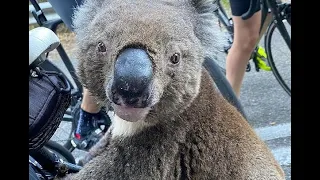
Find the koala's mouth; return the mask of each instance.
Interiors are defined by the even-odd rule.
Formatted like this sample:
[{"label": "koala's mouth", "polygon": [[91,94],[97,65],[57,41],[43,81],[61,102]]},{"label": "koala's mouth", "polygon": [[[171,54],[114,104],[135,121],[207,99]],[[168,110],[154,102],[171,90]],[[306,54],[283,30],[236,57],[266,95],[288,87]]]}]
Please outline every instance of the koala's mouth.
[{"label": "koala's mouth", "polygon": [[151,88],[152,85],[140,94],[133,94],[120,92],[112,90],[113,89],[111,84],[112,84],[113,80],[112,79],[109,83],[107,90],[108,97],[112,104],[115,114],[122,119],[127,121],[134,122],[145,119],[149,112],[157,102],[154,97],[153,88]]},{"label": "koala's mouth", "polygon": [[144,108],[133,108],[121,106],[113,104],[114,111],[116,115],[122,119],[127,121],[134,122],[145,119],[145,118],[149,112],[151,108],[148,107]]},{"label": "koala's mouth", "polygon": [[125,120],[133,122],[144,119],[152,107],[153,103],[152,89],[153,69],[152,62],[149,56],[145,50],[140,48],[125,48],[118,56],[114,68],[114,74],[112,78],[109,82],[107,88],[107,95],[110,101],[112,102],[115,113],[121,118]]}]

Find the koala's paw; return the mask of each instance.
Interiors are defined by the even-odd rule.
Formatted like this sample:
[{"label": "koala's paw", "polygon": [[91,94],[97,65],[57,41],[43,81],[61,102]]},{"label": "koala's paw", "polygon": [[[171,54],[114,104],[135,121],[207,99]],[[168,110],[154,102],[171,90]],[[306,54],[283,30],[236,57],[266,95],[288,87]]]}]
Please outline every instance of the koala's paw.
[{"label": "koala's paw", "polygon": [[85,157],[79,160],[78,164],[79,166],[83,166],[95,157],[104,151],[106,146],[108,145],[110,140],[111,134],[111,128],[109,128],[105,135],[98,141],[96,145],[93,146],[85,156]]},{"label": "koala's paw", "polygon": [[83,166],[92,159],[95,157],[93,156],[89,153],[85,156],[85,157],[79,160],[78,164],[79,166]]},{"label": "koala's paw", "polygon": [[52,180],[71,180],[72,178],[72,174],[67,174],[68,175],[61,177],[57,176]]}]

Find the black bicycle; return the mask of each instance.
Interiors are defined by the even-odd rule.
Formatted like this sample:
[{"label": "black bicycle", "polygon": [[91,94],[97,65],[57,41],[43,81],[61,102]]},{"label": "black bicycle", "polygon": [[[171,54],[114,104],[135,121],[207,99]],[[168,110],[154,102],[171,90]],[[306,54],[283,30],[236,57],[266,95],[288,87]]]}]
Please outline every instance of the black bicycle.
[{"label": "black bicycle", "polygon": [[[71,131],[67,132],[69,138],[61,140],[64,147],[71,152],[76,148],[79,148],[83,150],[87,150],[91,148],[100,138],[102,133],[106,132],[111,123],[110,118],[107,113],[104,106],[99,113],[101,114],[101,119],[103,123],[98,124],[98,128],[94,129],[90,136],[80,144],[81,148],[75,144],[71,142],[74,137],[74,133],[77,126],[82,98],[83,90],[82,86],[76,74],[76,71],[69,57],[61,44],[56,48],[63,63],[67,69],[67,73],[70,73],[72,80],[68,78],[64,72],[56,66],[49,60],[44,61],[41,65],[42,68],[49,71],[53,71],[62,73],[69,82],[71,86],[72,91],[71,104],[64,116],[63,121],[65,122],[69,122],[69,125],[71,125]],[[34,9],[31,13],[32,13],[39,26],[48,28],[56,33],[58,26],[64,22],[60,19],[52,20],[47,20],[47,19],[39,5],[39,3],[35,0],[30,0],[31,4],[33,5]],[[49,52],[46,54],[48,59]],[[72,84],[71,80],[72,81],[76,84]]]},{"label": "black bicycle", "polygon": [[57,129],[60,123],[65,111],[68,107],[70,103],[70,96],[71,92],[70,83],[59,73],[42,69],[39,65],[40,64],[45,61],[45,53],[51,51],[57,47],[60,42],[57,36],[52,31],[47,28],[39,27],[29,31],[29,178],[34,180],[45,179],[47,180],[52,179],[57,176],[63,176],[68,173],[78,172],[82,167],[75,165],[75,160],[70,151],[63,146],[51,140],[50,139]]},{"label": "black bicycle", "polygon": [[[63,62],[75,83],[74,87],[71,82],[67,77],[64,72],[63,72],[49,60],[44,61],[41,65],[43,69],[62,73],[70,83],[72,87],[72,99],[71,104],[64,117],[63,121],[67,122],[71,122],[71,130],[68,134],[68,138],[63,142],[64,147],[68,149],[71,153],[75,148],[80,148],[72,143],[72,139],[74,135],[74,132],[77,126],[79,114],[80,106],[82,98],[82,93],[83,93],[81,84],[78,79],[74,67],[61,43],[56,49],[58,52]],[[204,63],[204,67],[207,69],[214,80],[216,86],[224,97],[242,113],[245,118],[246,116],[242,106],[225,77],[225,75],[220,71],[219,67],[213,59],[206,57]],[[48,20],[42,11],[37,1],[35,0],[30,0],[31,4],[35,7],[32,13],[37,22],[39,26],[50,28],[55,34],[58,26],[64,22],[60,19],[54,20]],[[82,143],[83,147],[81,147],[82,150],[88,150],[101,138],[101,134],[105,133],[110,125],[110,117],[108,116],[106,107],[103,107],[100,112],[103,116],[104,123],[100,124],[99,128],[100,132],[96,134],[93,129],[92,134],[86,141]]]},{"label": "black bicycle", "polygon": [[[250,58],[253,62],[256,70],[258,73],[260,69],[267,71],[272,71],[275,77],[279,83],[289,96],[291,96],[291,77],[286,77],[289,75],[280,73],[280,69],[290,69],[287,71],[291,72],[291,57],[284,57],[285,54],[291,54],[291,3],[284,3],[279,0],[251,0],[250,6],[247,12],[242,15],[242,19],[246,20],[252,16],[255,12],[255,6],[261,6],[262,16],[261,22],[259,44],[262,35],[265,35],[264,41],[264,45],[265,49],[258,44],[255,49],[252,53]],[[229,44],[225,47],[223,51],[227,54],[233,42],[234,28],[232,20],[228,15],[220,0],[217,0],[217,7],[214,11],[218,17],[220,24],[222,24],[226,31],[229,36],[228,41]],[[217,62],[222,70],[225,73],[225,67],[224,69],[225,61],[221,62]],[[251,66],[248,62],[247,68],[247,72],[251,70]],[[276,64],[284,61],[283,65]],[[284,50],[285,47],[289,47],[287,51]],[[275,52],[281,50],[280,54]],[[276,47],[279,43],[281,46],[280,47]],[[277,32],[280,35],[276,35]],[[277,57],[277,60],[274,59]]]}]

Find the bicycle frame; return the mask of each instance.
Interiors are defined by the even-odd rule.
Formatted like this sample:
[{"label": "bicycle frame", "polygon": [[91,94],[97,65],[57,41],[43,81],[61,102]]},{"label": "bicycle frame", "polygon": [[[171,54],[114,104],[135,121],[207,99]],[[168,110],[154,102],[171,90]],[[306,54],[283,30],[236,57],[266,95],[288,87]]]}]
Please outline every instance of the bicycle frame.
[{"label": "bicycle frame", "polygon": [[230,34],[232,39],[234,38],[234,28],[232,23],[231,25],[231,18],[228,18],[228,16],[221,4],[221,0],[218,0],[218,7],[220,8],[218,8],[214,11],[221,21],[226,28],[229,33]]},{"label": "bicycle frame", "polygon": [[[291,39],[288,32],[285,27],[284,23],[281,21],[284,19],[284,15],[281,13],[287,6],[286,2],[284,5],[277,5],[277,4],[276,0],[263,0],[262,3],[263,11],[261,12],[267,12],[269,7],[273,16],[273,20],[276,24],[277,28],[279,29],[280,33],[283,37],[286,43],[290,50],[291,52]],[[263,19],[266,17],[262,17]],[[289,22],[290,24],[292,23],[290,22]]]},{"label": "bicycle frame", "polygon": [[[71,88],[77,90],[73,92],[72,91],[72,95],[78,97],[82,97],[83,88],[76,74],[76,71],[70,59],[64,49],[61,43],[56,49],[58,52],[63,62],[71,76],[74,81],[76,85],[76,88],[73,86],[71,82],[70,82]],[[35,0],[30,0],[31,4],[33,5],[35,9],[32,13],[38,24],[40,26],[46,27],[50,29],[54,32],[56,33],[56,32],[58,25],[62,24],[64,22],[60,19],[54,20],[49,21],[45,16],[37,1]],[[61,70],[57,69],[56,70],[62,73]]]},{"label": "bicycle frame", "polygon": [[[78,102],[78,101],[82,99],[83,88],[76,74],[76,71],[69,57],[63,47],[61,43],[56,49],[61,59],[71,76],[71,77],[75,83],[76,87],[75,88],[73,84],[70,80],[62,71],[51,62],[48,59],[42,63],[41,67],[48,70],[52,70],[58,72],[59,72],[68,80],[72,90],[71,107],[75,107]],[[48,21],[41,9],[37,0],[30,0],[31,3],[35,9],[35,10],[31,12],[36,20],[38,25],[44,27],[51,29],[55,34],[58,26],[59,25],[64,23],[61,19],[52,20]],[[68,109],[65,114],[70,116],[72,117],[67,117],[69,116],[64,117],[63,121],[73,122],[72,113],[72,109]],[[46,56],[48,57],[49,52]]]}]

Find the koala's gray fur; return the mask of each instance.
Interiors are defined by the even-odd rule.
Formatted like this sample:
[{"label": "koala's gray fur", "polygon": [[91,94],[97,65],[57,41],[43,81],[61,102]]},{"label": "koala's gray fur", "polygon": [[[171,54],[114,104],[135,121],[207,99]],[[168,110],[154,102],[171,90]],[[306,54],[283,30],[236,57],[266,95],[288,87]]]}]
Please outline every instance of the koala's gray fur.
[{"label": "koala's gray fur", "polygon": [[[259,139],[253,130],[237,110],[232,106],[214,89],[212,80],[202,65],[205,56],[214,56],[220,43],[216,18],[213,14],[214,2],[210,0],[99,0],[87,0],[76,12],[74,18],[74,24],[79,52],[79,75],[84,86],[102,102],[107,102],[106,89],[107,83],[112,79],[114,63],[119,51],[128,46],[139,46],[147,49],[153,64],[153,97],[157,102],[139,128],[132,134],[116,134],[117,119],[103,138],[90,152],[84,167],[80,172],[66,177],[66,179],[82,180],[119,179],[219,179],[232,180],[236,179],[269,180],[275,180],[284,179],[284,173],[265,144]],[[175,65],[170,63],[170,56],[177,51],[181,54],[181,62]],[[100,54],[96,49],[99,41],[105,42],[107,51]]]}]

